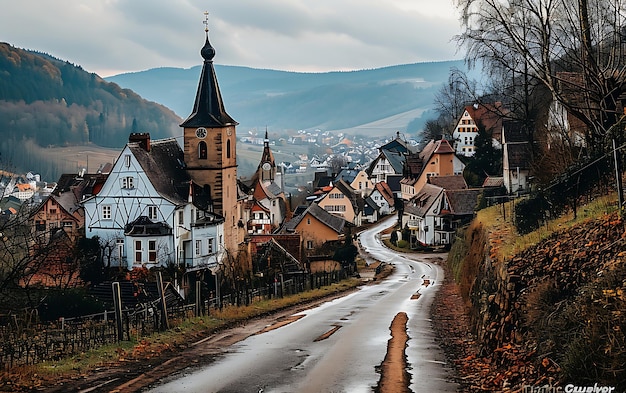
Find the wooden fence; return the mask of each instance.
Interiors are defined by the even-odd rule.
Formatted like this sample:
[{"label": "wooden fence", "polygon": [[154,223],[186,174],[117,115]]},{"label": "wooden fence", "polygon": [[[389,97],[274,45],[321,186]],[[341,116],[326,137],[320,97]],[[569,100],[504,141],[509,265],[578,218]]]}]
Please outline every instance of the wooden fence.
[{"label": "wooden fence", "polygon": [[[11,323],[0,327],[0,369],[6,370],[16,366],[36,364],[45,361],[56,360],[120,341],[140,340],[141,338],[163,329],[163,317],[159,301],[145,303],[133,310],[123,310],[121,336],[119,334],[114,311],[106,311],[102,313],[67,319],[62,318],[52,323],[37,323],[21,326]],[[209,315],[212,309],[229,306],[238,306],[256,301],[298,293],[313,288],[317,288],[345,278],[345,274],[333,273],[310,274],[299,279],[277,282],[269,286],[237,292],[202,300],[200,305],[189,304],[176,308],[167,308],[167,318],[172,326],[197,315]]]}]

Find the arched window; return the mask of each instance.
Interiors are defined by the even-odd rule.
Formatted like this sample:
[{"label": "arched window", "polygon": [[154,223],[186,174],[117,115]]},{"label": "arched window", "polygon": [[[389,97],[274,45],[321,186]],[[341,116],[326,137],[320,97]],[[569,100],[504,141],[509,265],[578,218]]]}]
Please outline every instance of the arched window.
[{"label": "arched window", "polygon": [[231,143],[230,139],[228,139],[226,145],[226,152],[227,158],[231,158]]},{"label": "arched window", "polygon": [[207,159],[207,146],[206,142],[202,141],[200,141],[198,145],[198,158],[201,159]]}]

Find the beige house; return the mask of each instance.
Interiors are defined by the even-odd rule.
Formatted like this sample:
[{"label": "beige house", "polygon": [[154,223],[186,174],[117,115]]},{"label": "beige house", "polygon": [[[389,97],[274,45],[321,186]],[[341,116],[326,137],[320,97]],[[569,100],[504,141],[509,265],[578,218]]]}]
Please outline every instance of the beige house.
[{"label": "beige house", "polygon": [[340,180],[334,184],[332,189],[320,200],[317,203],[321,208],[334,215],[338,216],[355,225],[360,225],[357,219],[358,213],[355,191],[348,183],[343,180]]}]

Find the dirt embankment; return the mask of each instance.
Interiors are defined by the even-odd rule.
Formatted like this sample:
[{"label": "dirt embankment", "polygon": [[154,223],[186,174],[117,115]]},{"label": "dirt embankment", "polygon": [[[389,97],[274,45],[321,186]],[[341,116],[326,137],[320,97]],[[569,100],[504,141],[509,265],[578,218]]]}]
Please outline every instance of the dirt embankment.
[{"label": "dirt embankment", "polygon": [[[467,249],[484,250],[480,263],[474,263],[461,272],[473,271],[474,277],[463,277],[460,281],[470,285],[465,287],[449,280],[440,289],[433,307],[433,323],[447,355],[458,371],[462,391],[516,392],[528,387],[563,386],[570,384],[581,386],[609,386],[620,392],[626,390],[626,312],[626,234],[623,221],[615,215],[607,215],[558,233],[506,261],[495,260],[491,248],[497,245],[497,233],[490,233],[486,245],[484,233],[466,233]],[[485,230],[478,225],[474,230]],[[472,263],[471,257],[463,263]]]}]

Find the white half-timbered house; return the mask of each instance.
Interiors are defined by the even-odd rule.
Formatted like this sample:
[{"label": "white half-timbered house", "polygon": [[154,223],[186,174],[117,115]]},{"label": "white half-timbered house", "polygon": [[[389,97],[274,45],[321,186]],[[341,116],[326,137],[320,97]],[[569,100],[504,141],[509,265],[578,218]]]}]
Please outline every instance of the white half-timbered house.
[{"label": "white half-timbered house", "polygon": [[86,237],[97,236],[106,254],[104,259],[112,265],[132,269],[138,267],[152,267],[174,265],[183,266],[188,270],[216,267],[223,251],[224,218],[212,212],[210,191],[193,183],[185,169],[182,150],[174,138],[151,141],[148,133],[135,133],[130,136],[129,141],[117,159],[106,181],[98,194],[84,200]]}]

